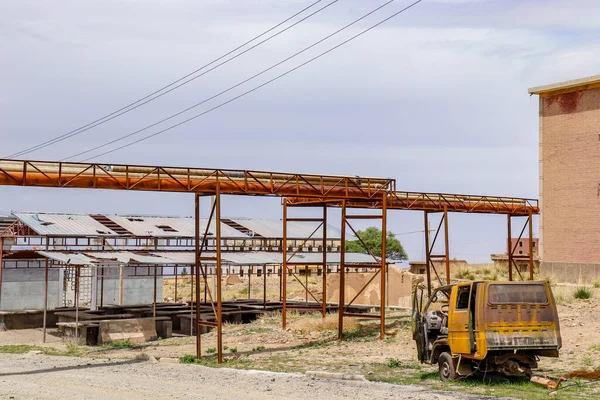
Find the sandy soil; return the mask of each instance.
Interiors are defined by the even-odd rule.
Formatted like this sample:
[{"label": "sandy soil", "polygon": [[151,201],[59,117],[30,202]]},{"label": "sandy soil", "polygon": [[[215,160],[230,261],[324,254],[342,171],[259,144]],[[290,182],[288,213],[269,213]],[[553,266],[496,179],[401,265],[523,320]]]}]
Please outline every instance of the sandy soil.
[{"label": "sandy soil", "polygon": [[227,369],[217,369],[194,365],[154,363],[134,360],[128,361],[95,360],[67,357],[53,357],[37,355],[18,355],[0,354],[0,398],[21,399],[51,399],[62,398],[85,399],[229,399],[308,399],[312,400],[327,399],[370,398],[379,399],[432,399],[444,400],[470,398],[480,398],[462,394],[442,393],[414,386],[401,386],[382,383],[327,380],[315,380],[300,374],[288,374]]}]

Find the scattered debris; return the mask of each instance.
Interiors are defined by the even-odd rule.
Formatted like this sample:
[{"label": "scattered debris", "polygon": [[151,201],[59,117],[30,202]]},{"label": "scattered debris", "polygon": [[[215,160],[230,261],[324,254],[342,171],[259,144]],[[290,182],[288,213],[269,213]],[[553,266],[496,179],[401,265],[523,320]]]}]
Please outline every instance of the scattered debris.
[{"label": "scattered debris", "polygon": [[530,380],[533,383],[535,383],[545,387],[549,389],[557,389],[560,384],[560,383],[565,379],[561,378],[557,381],[554,381],[549,379],[538,376],[532,376]]}]

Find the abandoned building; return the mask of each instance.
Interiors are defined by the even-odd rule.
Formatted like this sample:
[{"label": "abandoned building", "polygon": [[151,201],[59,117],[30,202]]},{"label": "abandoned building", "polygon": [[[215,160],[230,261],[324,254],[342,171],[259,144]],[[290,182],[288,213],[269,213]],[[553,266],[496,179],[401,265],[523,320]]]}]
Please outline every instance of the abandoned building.
[{"label": "abandoned building", "polygon": [[539,188],[540,222],[539,226],[541,273],[573,282],[592,282],[600,279],[600,261],[597,245],[600,240],[600,231],[597,226],[600,219],[600,178],[593,167],[597,162],[600,151],[600,133],[598,129],[600,122],[600,75],[528,89],[530,94],[539,96]]}]

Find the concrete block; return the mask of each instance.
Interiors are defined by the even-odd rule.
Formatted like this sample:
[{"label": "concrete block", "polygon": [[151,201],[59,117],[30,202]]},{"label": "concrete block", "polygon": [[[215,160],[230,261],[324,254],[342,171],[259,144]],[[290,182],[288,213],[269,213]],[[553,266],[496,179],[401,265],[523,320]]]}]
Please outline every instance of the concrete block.
[{"label": "concrete block", "polygon": [[156,320],[156,332],[158,336],[158,337],[163,338],[163,339],[172,337],[172,321],[168,320]]},{"label": "concrete block", "polygon": [[128,319],[122,320],[100,321],[100,343],[107,344],[117,341],[121,341],[128,340],[132,343],[143,343],[149,341],[156,340],[158,337],[154,320],[150,318],[151,319]]}]

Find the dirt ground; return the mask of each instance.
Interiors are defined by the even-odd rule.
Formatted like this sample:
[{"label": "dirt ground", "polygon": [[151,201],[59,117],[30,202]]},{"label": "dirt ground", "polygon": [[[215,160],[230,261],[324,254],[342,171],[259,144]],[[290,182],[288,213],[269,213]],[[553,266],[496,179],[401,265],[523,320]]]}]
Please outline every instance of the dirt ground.
[{"label": "dirt ground", "polygon": [[[455,390],[481,395],[508,396],[519,398],[546,398],[548,390],[536,387],[527,382],[502,381],[496,384],[476,378],[461,384],[443,384],[438,380],[436,367],[418,364],[414,344],[411,338],[409,310],[395,310],[388,313],[385,341],[378,340],[378,325],[368,320],[347,319],[345,323],[346,341],[337,342],[337,315],[330,315],[324,320],[318,315],[303,315],[293,312],[289,313],[287,330],[281,330],[281,315],[276,313],[264,316],[251,324],[239,325],[228,324],[224,326],[225,367],[231,368],[301,373],[308,371],[324,371],[363,375],[369,380],[422,385],[430,389]],[[575,370],[600,370],[600,318],[595,317],[600,309],[600,289],[589,286],[593,298],[584,301],[573,297],[576,286],[553,284],[553,291],[558,302],[563,346],[559,359],[543,358],[540,363],[539,375],[556,378]],[[0,332],[0,353],[24,353],[33,350],[47,354],[77,355],[91,362],[98,360],[131,360],[142,355],[162,360],[176,360],[187,355],[195,354],[195,339],[188,337],[176,337],[129,348],[96,347],[92,348],[72,346],[64,343],[51,332],[45,347],[41,347],[41,330]],[[216,334],[209,333],[202,336],[203,358],[196,363],[218,368],[215,360]],[[562,390],[556,398],[586,398],[585,394],[600,397],[600,385],[586,385],[578,389],[580,393],[576,397],[572,389]],[[30,346],[13,348],[9,346],[23,344]],[[4,378],[0,374],[0,388]],[[229,290],[241,290],[231,286]]]},{"label": "dirt ground", "polygon": [[277,399],[330,400],[354,398],[445,400],[465,398],[464,394],[443,393],[416,386],[400,386],[383,383],[327,380],[314,380],[302,374],[296,374],[209,368],[205,366],[147,362],[138,360],[119,361],[105,359],[95,360],[70,357],[53,357],[25,354],[21,355],[0,354],[0,398],[41,400],[62,398],[85,399],[221,399]]}]

